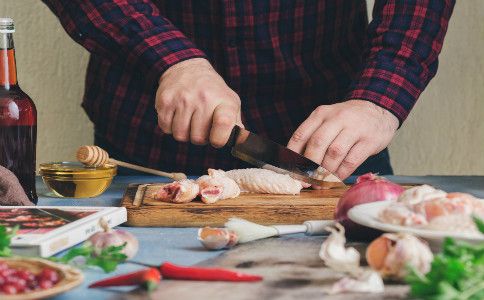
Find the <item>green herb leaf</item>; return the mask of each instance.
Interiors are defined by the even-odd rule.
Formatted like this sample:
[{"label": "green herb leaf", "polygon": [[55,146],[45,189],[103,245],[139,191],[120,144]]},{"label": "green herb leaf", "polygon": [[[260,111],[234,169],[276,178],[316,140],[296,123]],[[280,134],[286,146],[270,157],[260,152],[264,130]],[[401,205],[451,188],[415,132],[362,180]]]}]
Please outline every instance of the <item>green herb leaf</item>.
[{"label": "green herb leaf", "polygon": [[85,261],[87,265],[97,266],[104,270],[107,273],[114,271],[117,267],[117,265],[127,260],[127,256],[120,252],[125,248],[126,244],[125,242],[122,246],[110,246],[102,250],[100,254],[95,256],[92,256]]},{"label": "green herb leaf", "polygon": [[456,241],[450,238],[444,240],[442,253],[435,256],[431,266],[431,271],[424,275],[411,268],[409,274],[405,280],[410,285],[412,297],[422,299],[449,300],[453,299],[464,300],[471,300],[484,299],[484,243],[478,244],[472,244]]},{"label": "green herb leaf", "polygon": [[474,215],[473,218],[474,221],[479,231],[484,234],[484,220],[483,220],[478,217]]},{"label": "green herb leaf", "polygon": [[80,246],[75,248],[70,249],[68,252],[61,257],[51,257],[50,260],[62,263],[68,263],[75,258],[80,256],[85,257],[90,257],[94,251],[93,247],[89,245],[84,244]]},{"label": "green herb leaf", "polygon": [[6,257],[11,256],[12,252],[10,246],[12,237],[15,236],[16,232],[18,231],[19,227],[18,225],[14,227],[10,228],[6,227],[7,226],[0,225],[0,257]]},{"label": "green herb leaf", "polygon": [[85,266],[96,266],[100,268],[107,273],[111,272],[115,270],[119,264],[125,262],[127,258],[127,256],[121,252],[126,246],[126,242],[122,245],[118,246],[110,246],[103,249],[98,253],[94,247],[88,243],[86,243],[78,247],[70,249],[66,254],[59,258],[55,257],[49,258],[52,260],[57,262],[66,263],[70,263],[74,258],[81,257],[85,257]]}]

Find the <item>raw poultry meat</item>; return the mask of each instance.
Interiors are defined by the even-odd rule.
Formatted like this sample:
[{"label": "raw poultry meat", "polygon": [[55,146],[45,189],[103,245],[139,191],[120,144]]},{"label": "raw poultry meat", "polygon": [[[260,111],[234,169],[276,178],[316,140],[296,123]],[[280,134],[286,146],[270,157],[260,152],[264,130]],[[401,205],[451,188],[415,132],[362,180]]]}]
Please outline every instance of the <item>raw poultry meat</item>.
[{"label": "raw poultry meat", "polygon": [[208,171],[208,175],[201,176],[197,181],[200,189],[199,193],[202,201],[209,204],[214,203],[219,200],[238,197],[240,193],[240,189],[236,182],[232,179],[226,176],[225,172],[221,170],[209,169]]},{"label": "raw poultry meat", "polygon": [[379,219],[386,223],[408,226],[414,226],[437,230],[456,231],[477,232],[477,228],[472,220],[472,214],[484,218],[484,201],[480,200],[469,194],[461,193],[447,193],[427,185],[415,187],[410,189],[401,194],[397,201],[392,203],[383,210],[379,215]]},{"label": "raw poultry meat", "polygon": [[402,193],[398,198],[398,202],[410,207],[415,204],[423,202],[430,199],[445,197],[447,193],[444,191],[436,189],[429,185],[421,185],[407,190]]},{"label": "raw poultry meat", "polygon": [[154,199],[160,201],[164,202],[177,203],[186,203],[191,201],[196,198],[199,193],[199,185],[192,180],[184,179],[182,180],[173,182],[165,185],[160,188],[153,196]]},{"label": "raw poultry meat", "polygon": [[301,182],[287,175],[280,174],[266,169],[249,168],[247,169],[238,169],[225,172],[226,176],[234,180],[243,192],[278,194],[287,194],[294,195],[299,194],[303,186]]},{"label": "raw poultry meat", "polygon": [[192,201],[199,195],[201,200],[206,204],[214,203],[219,200],[238,197],[241,192],[296,195],[300,193],[301,189],[309,186],[287,175],[280,174],[270,170],[254,168],[248,169],[239,169],[228,171],[209,169],[208,174],[200,177],[196,181],[185,179],[164,185],[153,195],[154,199],[159,201],[175,203],[186,203]]},{"label": "raw poultry meat", "polygon": [[408,226],[412,226],[427,225],[428,223],[425,216],[416,213],[401,203],[395,203],[388,206],[379,216],[380,220],[386,223],[397,225]]}]

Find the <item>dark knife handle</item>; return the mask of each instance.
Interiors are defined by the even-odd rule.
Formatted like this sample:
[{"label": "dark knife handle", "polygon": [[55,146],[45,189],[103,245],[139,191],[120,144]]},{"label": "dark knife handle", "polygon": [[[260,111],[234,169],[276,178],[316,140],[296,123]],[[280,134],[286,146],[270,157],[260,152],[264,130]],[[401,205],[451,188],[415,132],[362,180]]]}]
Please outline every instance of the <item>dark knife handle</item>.
[{"label": "dark knife handle", "polygon": [[236,141],[239,135],[241,129],[239,126],[235,125],[233,128],[228,140],[226,144],[225,143],[225,147],[233,147],[236,145]]}]

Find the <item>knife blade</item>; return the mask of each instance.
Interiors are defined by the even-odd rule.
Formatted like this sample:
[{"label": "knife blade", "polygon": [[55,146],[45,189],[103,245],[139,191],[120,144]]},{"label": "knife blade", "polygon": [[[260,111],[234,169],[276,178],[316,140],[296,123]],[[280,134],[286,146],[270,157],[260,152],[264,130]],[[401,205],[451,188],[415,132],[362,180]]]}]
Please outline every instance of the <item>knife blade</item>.
[{"label": "knife blade", "polygon": [[[231,153],[233,156],[257,167],[271,170],[283,174],[287,174],[296,179],[307,183],[325,188],[344,187],[345,185],[341,180],[337,181],[326,181],[315,178],[319,174],[318,169],[322,167],[313,161],[273,141],[255,134],[238,126],[234,126],[229,139],[225,147],[231,147]],[[336,179],[338,177],[332,174]]]}]

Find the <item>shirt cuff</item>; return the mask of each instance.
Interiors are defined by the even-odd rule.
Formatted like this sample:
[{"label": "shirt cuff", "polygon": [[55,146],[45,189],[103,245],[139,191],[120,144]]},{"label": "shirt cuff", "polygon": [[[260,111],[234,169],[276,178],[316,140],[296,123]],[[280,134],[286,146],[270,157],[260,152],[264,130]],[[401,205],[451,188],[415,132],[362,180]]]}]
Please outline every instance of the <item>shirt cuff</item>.
[{"label": "shirt cuff", "polygon": [[376,62],[366,66],[349,88],[349,92],[345,96],[344,100],[359,99],[369,101],[389,111],[398,118],[400,127],[410,112],[423,89],[422,83],[418,76],[406,69],[395,65]]}]

